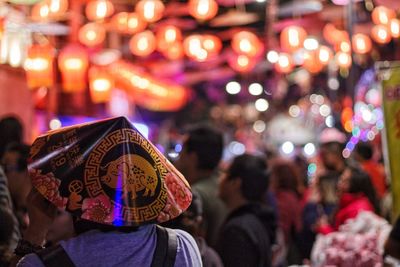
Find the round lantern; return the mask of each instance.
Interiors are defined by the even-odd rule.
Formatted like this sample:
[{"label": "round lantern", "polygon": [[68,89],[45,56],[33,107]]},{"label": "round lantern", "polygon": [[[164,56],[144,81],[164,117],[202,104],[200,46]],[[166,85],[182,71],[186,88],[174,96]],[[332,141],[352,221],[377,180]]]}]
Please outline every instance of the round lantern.
[{"label": "round lantern", "polygon": [[348,68],[350,67],[352,63],[352,59],[350,54],[340,51],[336,54],[336,58],[335,59],[338,66],[342,68]]},{"label": "round lantern", "polygon": [[372,12],[372,20],[375,24],[379,25],[378,24],[388,25],[391,19],[392,19],[396,17],[396,13],[392,10],[384,6],[376,6]]},{"label": "round lantern", "polygon": [[292,52],[302,47],[303,43],[307,36],[307,33],[304,28],[297,26],[290,26],[283,29],[280,35],[280,40],[281,46],[285,51]]},{"label": "round lantern", "polygon": [[238,54],[242,54],[251,57],[258,55],[262,52],[262,44],[258,38],[254,33],[246,31],[242,31],[235,34],[234,35],[231,42],[232,49]]},{"label": "round lantern", "polygon": [[157,0],[140,0],[142,1],[138,2],[135,9],[137,14],[144,20],[148,22],[153,22],[157,21],[162,18],[163,14],[165,8],[163,3],[161,1]]},{"label": "round lantern", "polygon": [[323,35],[327,42],[328,42],[333,45],[337,46],[338,45],[344,40],[349,40],[349,36],[347,32],[345,31],[338,30],[333,24],[329,23],[328,23],[324,26],[323,31]]},{"label": "round lantern", "polygon": [[156,36],[158,49],[159,51],[163,51],[167,49],[176,43],[181,41],[182,39],[182,33],[180,29],[175,26],[171,25],[167,25],[167,26],[162,27],[157,31]]},{"label": "round lantern", "polygon": [[62,76],[62,86],[65,92],[76,92],[83,91],[86,87],[86,74],[89,63],[88,60],[88,55],[84,47],[79,45],[71,44],[63,48],[59,54],[58,63]]},{"label": "round lantern", "polygon": [[27,55],[25,62],[24,67],[26,71],[26,75],[28,87],[32,88],[45,87],[51,87],[54,83],[53,63],[54,55],[54,48],[49,45],[33,45],[28,48]]},{"label": "round lantern", "polygon": [[133,12],[129,13],[125,12],[120,12],[114,16],[112,20],[113,26],[118,32],[126,34],[133,34],[144,30],[147,26],[147,22],[142,19],[137,13]]},{"label": "round lantern", "polygon": [[288,73],[292,71],[294,67],[293,61],[290,55],[286,53],[280,53],[279,56],[278,62],[274,64],[275,70],[281,73]]},{"label": "round lantern", "polygon": [[68,10],[68,0],[48,0],[48,5],[51,17],[56,17],[64,15]]},{"label": "round lantern", "polygon": [[372,47],[372,43],[370,37],[364,34],[358,33],[359,34],[355,34],[352,38],[352,47],[354,52],[360,54],[365,54],[371,51]]},{"label": "round lantern", "polygon": [[371,36],[374,41],[380,44],[385,44],[390,42],[391,40],[391,36],[389,31],[387,27],[383,25],[376,25],[372,28],[371,32]]},{"label": "round lantern", "polygon": [[183,58],[184,56],[183,46],[182,43],[178,42],[175,43],[167,49],[163,51],[163,55],[167,58],[171,60],[177,60]]},{"label": "round lantern", "polygon": [[332,57],[332,52],[330,48],[326,46],[320,46],[320,47],[317,52],[318,56],[318,59],[321,64],[326,65],[328,64]]},{"label": "round lantern", "polygon": [[100,44],[104,41],[106,34],[106,32],[104,28],[100,25],[96,23],[89,23],[85,25],[79,30],[79,41],[83,44],[90,47],[91,46],[95,46]]},{"label": "round lantern", "polygon": [[106,0],[92,0],[87,4],[86,9],[86,17],[90,20],[101,20],[106,18],[110,16],[114,13],[114,7],[112,3],[110,1]]},{"label": "round lantern", "polygon": [[103,69],[96,67],[91,67],[89,71],[89,81],[90,95],[93,103],[102,103],[107,102],[110,100],[111,90],[113,89],[114,85],[113,79],[111,75],[107,69]]},{"label": "round lantern", "polygon": [[214,17],[215,17],[218,12],[218,5],[216,1],[212,0],[189,0],[189,13],[195,18],[199,20],[208,20]]},{"label": "round lantern", "polygon": [[319,54],[318,51],[305,51],[304,56],[303,67],[308,71],[311,73],[315,74],[320,72],[323,69],[324,65],[320,62],[319,58]]},{"label": "round lantern", "polygon": [[50,15],[50,9],[46,1],[42,1],[34,5],[32,9],[31,14],[32,20],[41,21],[45,21],[49,19]]},{"label": "round lantern", "polygon": [[202,36],[198,35],[190,35],[192,36],[188,36],[184,41],[184,50],[186,55],[190,58],[195,58],[199,57],[196,55],[207,53],[203,48],[202,45]]},{"label": "round lantern", "polygon": [[135,34],[131,39],[129,43],[129,47],[131,52],[135,55],[140,56],[147,56],[151,54],[155,50],[156,46],[156,40],[154,34],[150,31],[148,30],[143,32]]},{"label": "round lantern", "polygon": [[391,19],[390,24],[390,31],[391,35],[393,38],[397,38],[400,37],[400,20],[396,19]]},{"label": "round lantern", "polygon": [[202,39],[202,46],[210,55],[214,55],[219,53],[222,48],[222,43],[220,39],[217,36],[213,35],[204,35]]},{"label": "round lantern", "polygon": [[228,63],[230,67],[234,70],[242,73],[246,73],[249,72],[255,67],[256,63],[257,63],[255,58],[252,58],[246,55],[240,55],[234,54],[233,56],[228,58]]}]

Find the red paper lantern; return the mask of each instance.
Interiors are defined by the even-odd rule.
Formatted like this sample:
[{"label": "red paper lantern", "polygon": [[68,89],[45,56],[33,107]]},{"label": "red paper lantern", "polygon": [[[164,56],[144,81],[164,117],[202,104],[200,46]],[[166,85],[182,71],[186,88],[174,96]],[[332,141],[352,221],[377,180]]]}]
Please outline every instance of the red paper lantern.
[{"label": "red paper lantern", "polygon": [[135,34],[131,39],[129,43],[129,47],[131,52],[135,55],[140,56],[147,56],[154,52],[154,51],[156,47],[156,40],[154,34],[150,31],[148,30],[143,32]]},{"label": "red paper lantern", "polygon": [[162,18],[164,10],[165,9],[164,5],[161,1],[157,0],[141,0],[141,1],[137,3],[136,8],[135,10],[140,17],[144,20],[151,23],[159,20]]},{"label": "red paper lantern", "polygon": [[230,67],[234,70],[242,73],[246,73],[252,71],[255,66],[257,62],[255,58],[250,57],[246,55],[243,55],[233,54],[233,56],[228,58],[228,63]]},{"label": "red paper lantern", "polygon": [[186,55],[190,58],[197,60],[203,61],[208,57],[208,53],[207,52],[202,46],[202,36],[200,35],[189,35],[184,41],[184,50]]},{"label": "red paper lantern", "polygon": [[386,26],[382,25],[376,25],[372,28],[371,32],[371,36],[374,41],[380,44],[385,44],[390,42],[391,40],[391,36],[389,30]]},{"label": "red paper lantern", "polygon": [[182,33],[180,29],[175,26],[171,25],[161,27],[157,32],[156,35],[158,50],[160,51],[164,51],[182,40]]},{"label": "red paper lantern", "polygon": [[391,19],[393,19],[396,17],[396,13],[392,10],[384,6],[376,6],[372,12],[372,20],[374,23],[378,25],[379,24],[388,25]]},{"label": "red paper lantern", "polygon": [[88,55],[84,47],[74,44],[70,44],[63,48],[60,53],[58,60],[58,64],[62,75],[62,86],[65,92],[76,92],[83,91],[86,87],[86,77],[87,69],[89,64],[88,59]]},{"label": "red paper lantern", "polygon": [[280,53],[279,56],[278,62],[274,64],[275,70],[281,73],[288,73],[292,71],[294,67],[293,61],[290,55],[291,54],[284,53]]},{"label": "red paper lantern", "polygon": [[32,45],[27,52],[27,56],[24,67],[25,67],[28,87],[32,88],[45,87],[49,87],[53,86],[54,82],[53,61],[55,52],[54,48],[49,45]]},{"label": "red paper lantern", "polygon": [[315,74],[320,72],[323,68],[324,66],[320,60],[319,59],[319,51],[307,51],[304,53],[304,57],[303,66],[304,68],[311,73]]},{"label": "red paper lantern", "polygon": [[212,0],[189,0],[189,13],[195,18],[199,20],[208,20],[214,17],[215,17],[218,12],[218,5],[216,1]]},{"label": "red paper lantern", "polygon": [[108,70],[96,67],[91,67],[89,71],[89,85],[91,98],[93,103],[104,103],[110,101],[111,91],[114,86],[114,82],[112,77]]},{"label": "red paper lantern", "polygon": [[106,0],[92,0],[87,4],[86,9],[86,17],[90,20],[101,20],[106,18],[110,16],[114,13],[114,7],[112,3],[110,1]]},{"label": "red paper lantern", "polygon": [[133,34],[144,30],[147,26],[147,22],[142,19],[137,13],[133,12],[129,13],[125,12],[120,12],[113,17],[112,22],[113,26],[118,32],[126,34]]},{"label": "red paper lantern", "polygon": [[90,47],[91,46],[95,46],[101,44],[104,40],[106,36],[106,32],[103,26],[100,25],[96,23],[89,23],[85,25],[79,30],[79,41],[83,44]]},{"label": "red paper lantern", "polygon": [[163,50],[163,55],[167,58],[171,60],[177,60],[183,58],[184,56],[183,46],[182,43],[178,42],[176,42],[166,50],[164,52]]},{"label": "red paper lantern", "polygon": [[297,26],[290,26],[283,29],[280,35],[280,41],[282,49],[289,52],[292,52],[302,47],[303,47],[303,43],[307,36],[307,33],[304,28]]},{"label": "red paper lantern", "polygon": [[48,5],[47,1],[43,1],[34,5],[32,9],[31,14],[32,20],[41,21],[45,21],[49,19],[50,15],[50,9]]},{"label": "red paper lantern", "polygon": [[347,41],[349,40],[349,36],[347,32],[345,31],[338,30],[333,24],[329,23],[328,23],[324,26],[323,31],[323,35],[327,42],[328,42],[332,45],[337,46],[343,41]]},{"label": "red paper lantern", "polygon": [[330,48],[326,46],[320,46],[320,47],[317,52],[318,54],[318,58],[320,63],[324,65],[327,65],[332,58],[332,52]]},{"label": "red paper lantern", "polygon": [[255,34],[247,31],[242,31],[235,34],[234,35],[231,42],[232,49],[238,54],[241,54],[246,55],[250,57],[253,57],[262,53],[262,44],[258,38]]},{"label": "red paper lantern", "polygon": [[390,32],[392,37],[395,38],[399,38],[400,36],[400,20],[396,19],[391,19],[390,24]]},{"label": "red paper lantern", "polygon": [[202,39],[202,47],[211,55],[215,55],[219,53],[221,51],[222,47],[222,43],[220,39],[217,36],[213,35],[204,35]]},{"label": "red paper lantern", "polygon": [[372,47],[372,43],[370,37],[364,34],[358,33],[359,34],[355,34],[352,38],[352,47],[354,52],[360,54],[365,54],[371,51]]},{"label": "red paper lantern", "polygon": [[350,67],[352,63],[352,59],[350,54],[340,51],[336,54],[335,58],[337,65],[342,68],[348,68]]}]

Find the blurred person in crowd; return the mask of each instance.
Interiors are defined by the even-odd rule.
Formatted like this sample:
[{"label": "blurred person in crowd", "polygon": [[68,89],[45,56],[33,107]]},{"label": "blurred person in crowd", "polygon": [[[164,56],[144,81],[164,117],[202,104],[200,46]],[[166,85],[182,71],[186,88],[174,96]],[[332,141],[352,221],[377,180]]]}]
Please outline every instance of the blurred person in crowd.
[{"label": "blurred person in crowd", "polygon": [[8,144],[15,142],[18,143],[22,143],[23,139],[23,128],[22,124],[18,118],[14,116],[6,116],[0,119],[0,159],[2,158],[6,148]]},{"label": "blurred person in crowd", "polygon": [[12,242],[12,238],[14,225],[14,221],[11,210],[8,209],[4,207],[0,206],[0,267],[8,267],[11,261],[12,255],[12,251],[10,251],[10,243]]},{"label": "blurred person in crowd", "polygon": [[31,183],[27,167],[30,146],[19,143],[10,143],[6,148],[1,161],[3,167],[8,181],[8,185],[11,196],[14,206],[14,211],[19,221],[21,230],[25,229],[28,223],[26,205],[26,199],[31,189]]},{"label": "blurred person in crowd", "polygon": [[226,215],[226,208],[224,204],[218,196],[218,166],[222,157],[224,143],[222,133],[206,125],[197,125],[189,130],[183,143],[183,147],[178,159],[175,163],[178,170],[181,171],[192,187],[192,189],[197,191],[200,196],[203,206],[203,214],[202,235],[211,247],[215,247],[217,234],[222,223]]},{"label": "blurred person in crowd", "polygon": [[217,248],[225,267],[238,266],[271,266],[272,258],[272,246],[275,242],[276,230],[276,219],[273,211],[262,203],[264,195],[268,188],[269,180],[269,174],[267,170],[266,159],[248,154],[244,154],[235,158],[221,179],[219,186],[219,195],[229,209],[229,214],[221,229]]},{"label": "blurred person in crowd", "polygon": [[212,248],[208,246],[204,238],[199,235],[200,233],[201,221],[202,223],[203,209],[201,199],[199,195],[196,191],[192,191],[192,202],[187,210],[180,215],[176,218],[163,224],[163,226],[175,229],[180,229],[185,231],[191,234],[195,239],[199,249],[204,267],[222,267],[223,265],[221,260],[219,256]]},{"label": "blurred person in crowd", "polygon": [[[195,240],[187,232],[161,227],[159,224],[179,216],[190,205],[191,197],[190,187],[184,178],[146,138],[142,136],[126,118],[118,117],[59,130],[38,138],[31,147],[29,171],[33,186],[28,196],[27,205],[29,216],[29,226],[15,250],[16,257],[23,257],[16,266],[89,266],[145,266],[159,267],[186,266],[202,266],[200,254]],[[58,245],[43,248],[47,237],[51,234],[51,227],[57,215],[58,208],[64,209],[72,214],[75,237],[60,241]],[[76,144],[61,147],[63,153],[48,153],[60,148],[53,145],[72,141]],[[78,155],[78,161],[59,160],[65,155]],[[100,172],[94,176],[86,171],[94,167]],[[87,183],[87,177],[96,180],[97,188],[92,187],[93,183]],[[98,153],[103,153],[102,161],[97,157]],[[13,264],[19,259],[15,258]]]},{"label": "blurred person in crowd", "polygon": [[370,143],[359,142],[356,147],[355,152],[355,159],[358,161],[362,168],[371,178],[372,183],[376,191],[378,198],[382,199],[386,192],[386,188],[385,173],[384,166],[373,159],[373,149]]},{"label": "blurred person in crowd", "polygon": [[73,226],[73,216],[69,213],[67,211],[60,209],[58,209],[55,217],[54,220],[49,228],[47,233],[46,236],[46,242],[45,247],[47,247],[58,244],[61,240],[66,240],[74,236],[75,232]]},{"label": "blurred person in crowd", "polygon": [[399,261],[400,261],[400,217],[398,217],[392,229],[388,238],[385,243],[384,248],[384,250],[385,254],[395,258]]},{"label": "blurred person in crowd", "polygon": [[302,201],[299,190],[299,182],[300,180],[298,171],[295,166],[294,163],[288,160],[280,158],[272,162],[271,171],[271,189],[275,196],[277,202],[278,212],[278,224],[284,235],[285,244],[287,251],[287,260],[288,264],[295,264],[301,261],[298,248],[299,235],[302,228],[302,222],[301,218],[302,210]]},{"label": "blurred person in crowd", "polygon": [[301,251],[303,259],[310,259],[311,251],[316,238],[315,225],[320,217],[325,216],[330,218],[333,214],[337,205],[337,195],[336,191],[338,179],[337,173],[333,172],[329,172],[318,178],[315,184],[310,187],[311,191],[302,213],[302,218],[303,228],[301,234],[302,243],[299,247]]},{"label": "blurred person in crowd", "polygon": [[339,178],[337,189],[338,189],[338,195],[339,201],[337,210],[335,214],[333,224],[329,224],[327,216],[323,216],[318,220],[316,228],[319,233],[326,234],[338,230],[339,226],[346,222],[346,220],[354,218],[362,211],[370,211],[379,214],[379,203],[377,199],[375,190],[372,184],[370,177],[364,172],[356,168],[351,168],[349,167],[343,172]]},{"label": "blurred person in crowd", "polygon": [[322,163],[325,170],[326,171],[333,171],[338,173],[339,174],[343,172],[346,168],[347,164],[345,159],[342,154],[344,148],[344,144],[339,142],[333,141],[329,142],[320,144],[320,158]]}]

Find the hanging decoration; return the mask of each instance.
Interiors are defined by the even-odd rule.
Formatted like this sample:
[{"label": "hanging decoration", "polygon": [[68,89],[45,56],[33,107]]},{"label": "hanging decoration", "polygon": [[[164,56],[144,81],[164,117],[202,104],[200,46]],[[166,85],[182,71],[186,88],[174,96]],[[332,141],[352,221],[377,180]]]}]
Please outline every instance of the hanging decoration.
[{"label": "hanging decoration", "polygon": [[303,66],[306,70],[313,74],[319,73],[324,67],[324,66],[319,59],[319,55],[318,51],[305,51],[304,53],[304,57]]},{"label": "hanging decoration", "polygon": [[257,62],[255,58],[250,57],[246,55],[233,53],[233,55],[232,56],[228,58],[228,63],[229,65],[232,69],[241,73],[246,73],[252,71],[255,66]]},{"label": "hanging decoration", "polygon": [[155,51],[156,47],[156,39],[152,31],[148,30],[143,32],[135,34],[131,39],[129,43],[129,46],[130,50],[134,55],[144,57],[149,55]]},{"label": "hanging decoration", "polygon": [[36,44],[28,48],[28,54],[24,64],[24,67],[26,71],[26,75],[28,87],[33,88],[45,87],[49,87],[53,86],[54,82],[54,75],[53,62],[55,54],[55,49],[48,44],[46,45],[42,45]]},{"label": "hanging decoration", "polygon": [[358,34],[353,35],[352,40],[352,47],[354,52],[360,54],[365,54],[370,52],[372,48],[372,43],[370,38],[366,35],[361,33],[356,33]]},{"label": "hanging decoration", "polygon": [[258,56],[261,52],[262,54],[263,47],[262,43],[254,33],[247,31],[241,31],[233,35],[233,37],[231,43],[232,48],[236,53],[245,55],[251,57]]},{"label": "hanging decoration", "polygon": [[393,19],[391,19],[390,24],[390,31],[392,38],[399,38],[400,36],[400,20],[395,18]]},{"label": "hanging decoration", "polygon": [[336,63],[339,67],[344,68],[346,69],[350,67],[352,63],[352,60],[351,55],[345,52],[341,51],[338,51],[335,57]]},{"label": "hanging decoration", "polygon": [[280,43],[283,50],[289,52],[293,52],[302,47],[303,47],[303,43],[307,36],[307,33],[305,29],[301,27],[297,26],[290,26],[283,29],[280,35]]},{"label": "hanging decoration", "polygon": [[189,0],[189,11],[190,15],[197,19],[201,21],[209,20],[215,17],[218,12],[218,5],[216,1],[214,0]]},{"label": "hanging decoration", "polygon": [[294,67],[293,59],[291,58],[290,54],[284,53],[280,53],[279,56],[278,62],[274,64],[275,70],[281,73],[285,73],[284,74],[288,73],[292,71]]},{"label": "hanging decoration", "polygon": [[165,25],[167,26],[163,26],[157,31],[156,35],[157,43],[157,49],[161,52],[165,51],[174,46],[178,43],[182,41],[182,34],[181,30],[177,27],[172,25]]},{"label": "hanging decoration", "polygon": [[106,32],[103,26],[96,23],[89,23],[85,25],[79,30],[78,37],[80,42],[88,47],[100,45],[104,41],[106,36]]},{"label": "hanging decoration", "polygon": [[58,64],[62,75],[62,86],[65,92],[79,92],[83,91],[86,87],[86,83],[87,69],[89,64],[88,60],[88,56],[85,48],[79,45],[73,44],[69,44],[61,50],[58,60]]},{"label": "hanging decoration", "polygon": [[371,32],[371,36],[373,40],[379,44],[386,44],[390,42],[391,40],[391,36],[388,29],[385,25],[376,25],[372,28]]},{"label": "hanging decoration", "polygon": [[114,12],[114,8],[113,3],[107,0],[92,0],[87,4],[86,9],[86,16],[88,19],[93,21],[98,20],[102,20],[106,18],[111,16]]},{"label": "hanging decoration", "polygon": [[111,75],[107,69],[94,66],[89,69],[89,83],[90,93],[91,99],[93,103],[105,103],[110,100],[111,90],[113,89],[114,85],[113,79]]},{"label": "hanging decoration", "polygon": [[393,19],[396,17],[396,13],[392,10],[384,6],[379,6],[375,7],[371,14],[373,23],[377,24],[388,25],[391,19]]},{"label": "hanging decoration", "polygon": [[141,1],[137,3],[135,10],[138,15],[144,20],[150,23],[155,22],[161,19],[163,15],[165,8],[164,4],[159,0],[141,0]]},{"label": "hanging decoration", "polygon": [[138,32],[143,31],[147,26],[147,22],[140,17],[137,13],[133,12],[130,13],[126,12],[121,12],[117,14],[112,18],[112,24],[114,29],[118,32],[125,34],[134,34]]},{"label": "hanging decoration", "polygon": [[317,51],[319,62],[321,62],[321,64],[326,65],[329,63],[332,58],[332,52],[330,48],[322,45],[322,47],[321,45]]}]

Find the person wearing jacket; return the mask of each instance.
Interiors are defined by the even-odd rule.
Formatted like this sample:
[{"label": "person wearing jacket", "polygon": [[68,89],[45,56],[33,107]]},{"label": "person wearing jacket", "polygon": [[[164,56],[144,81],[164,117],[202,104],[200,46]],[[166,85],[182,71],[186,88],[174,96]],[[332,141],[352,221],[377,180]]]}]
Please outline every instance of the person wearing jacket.
[{"label": "person wearing jacket", "polygon": [[268,187],[269,177],[265,159],[248,154],[244,154],[235,158],[220,182],[219,189],[219,194],[221,198],[227,206],[230,212],[221,229],[217,246],[218,251],[225,267],[240,266],[271,266],[272,256],[271,248],[275,241],[276,221],[274,213],[269,207],[263,206],[262,201],[264,195]]}]

